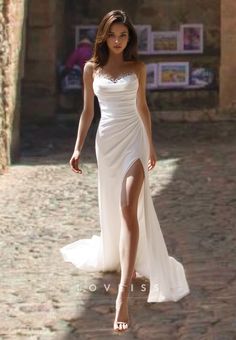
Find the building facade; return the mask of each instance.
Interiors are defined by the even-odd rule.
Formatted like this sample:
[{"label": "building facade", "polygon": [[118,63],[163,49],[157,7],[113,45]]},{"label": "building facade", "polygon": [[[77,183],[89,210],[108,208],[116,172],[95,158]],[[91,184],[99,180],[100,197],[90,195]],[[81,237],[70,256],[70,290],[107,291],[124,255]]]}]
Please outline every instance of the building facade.
[{"label": "building facade", "polygon": [[19,158],[20,134],[20,126],[26,122],[53,122],[57,113],[59,98],[57,72],[58,63],[64,60],[66,56],[74,47],[75,26],[81,24],[96,25],[104,14],[111,9],[121,8],[129,12],[133,23],[143,25],[150,24],[155,31],[170,31],[177,30],[179,25],[189,23],[201,23],[204,27],[204,53],[200,55],[159,56],[147,55],[141,58],[146,62],[181,61],[186,60],[197,66],[206,65],[215,70],[216,80],[216,86],[212,89],[201,91],[194,90],[178,91],[148,91],[148,100],[154,118],[169,120],[200,120],[235,119],[236,105],[236,90],[234,84],[234,71],[236,71],[236,0],[196,0],[189,5],[189,1],[143,0],[144,1],[111,0],[107,6],[107,1],[81,0],[0,0],[0,39],[1,43],[0,52],[0,152],[0,171]]}]

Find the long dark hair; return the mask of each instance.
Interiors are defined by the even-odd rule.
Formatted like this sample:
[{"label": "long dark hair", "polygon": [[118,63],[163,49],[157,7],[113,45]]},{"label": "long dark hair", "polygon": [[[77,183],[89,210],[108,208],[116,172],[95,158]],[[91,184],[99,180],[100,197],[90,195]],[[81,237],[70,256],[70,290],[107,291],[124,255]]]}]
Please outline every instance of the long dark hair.
[{"label": "long dark hair", "polygon": [[122,10],[112,10],[104,16],[100,23],[98,27],[94,48],[93,55],[91,61],[95,63],[95,69],[103,66],[107,63],[109,55],[109,51],[106,42],[111,25],[115,23],[122,23],[128,28],[129,38],[127,45],[123,52],[123,57],[125,61],[134,61],[138,59],[137,50],[137,35],[133,25],[127,14]]}]

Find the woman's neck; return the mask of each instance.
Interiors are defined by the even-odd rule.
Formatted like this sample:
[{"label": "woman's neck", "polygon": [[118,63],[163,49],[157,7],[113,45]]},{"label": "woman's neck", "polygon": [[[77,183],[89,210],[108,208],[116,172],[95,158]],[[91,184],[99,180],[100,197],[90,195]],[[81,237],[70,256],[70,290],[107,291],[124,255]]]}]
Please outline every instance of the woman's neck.
[{"label": "woman's neck", "polygon": [[123,64],[124,62],[123,56],[122,52],[121,54],[116,54],[110,53],[107,64],[110,65],[108,64],[119,66]]}]

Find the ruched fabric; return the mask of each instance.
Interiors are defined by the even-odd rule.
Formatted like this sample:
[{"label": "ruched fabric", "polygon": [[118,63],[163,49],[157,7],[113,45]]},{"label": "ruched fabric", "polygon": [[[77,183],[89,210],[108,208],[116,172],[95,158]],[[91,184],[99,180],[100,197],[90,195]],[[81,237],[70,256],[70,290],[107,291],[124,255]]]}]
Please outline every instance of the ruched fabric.
[{"label": "ruched fabric", "polygon": [[95,146],[98,166],[98,190],[100,221],[101,230],[100,235],[95,235],[90,239],[82,239],[60,248],[64,260],[72,263],[81,270],[88,271],[120,271],[119,246],[119,240],[121,224],[121,216],[120,201],[122,181],[130,166],[139,158],[143,167],[145,176],[138,203],[139,239],[135,265],[135,269],[139,276],[143,276],[150,280],[150,287],[147,302],[178,301],[190,292],[183,265],[173,257],[169,256],[163,236],[154,207],[149,186],[148,171],[149,144],[145,128],[136,106],[136,99],[139,82],[135,73],[128,73],[115,80],[101,74],[95,75],[93,86],[95,94],[98,98],[101,111],[101,117],[96,136],[96,142]]}]

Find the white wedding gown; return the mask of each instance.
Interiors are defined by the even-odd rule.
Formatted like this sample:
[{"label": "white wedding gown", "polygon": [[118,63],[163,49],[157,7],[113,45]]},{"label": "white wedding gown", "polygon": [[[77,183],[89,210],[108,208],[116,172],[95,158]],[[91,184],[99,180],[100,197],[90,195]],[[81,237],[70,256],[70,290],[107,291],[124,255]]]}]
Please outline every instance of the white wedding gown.
[{"label": "white wedding gown", "polygon": [[118,79],[112,79],[103,74],[96,74],[93,83],[94,91],[98,98],[101,111],[101,117],[96,136],[96,153],[98,165],[98,192],[101,232],[99,236],[95,235],[90,239],[82,239],[67,245],[60,249],[65,261],[72,263],[81,270],[90,271],[120,271],[119,246],[119,240],[121,221],[120,198],[122,181],[129,168],[135,160],[140,159],[144,168],[145,178],[139,198],[138,210],[139,232],[139,240],[135,266],[138,275],[148,278],[150,282],[149,294],[146,302],[178,301],[190,292],[182,264],[168,254],[153,203],[149,186],[147,165],[149,154],[149,144],[145,128],[136,106],[136,98],[138,86],[138,79],[135,73],[122,74]]}]

